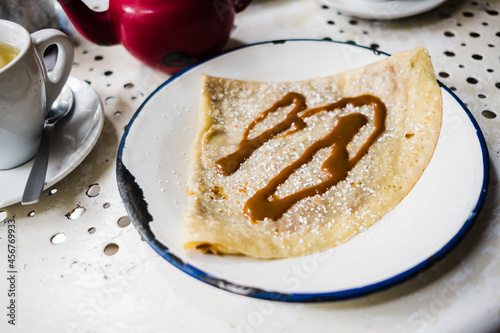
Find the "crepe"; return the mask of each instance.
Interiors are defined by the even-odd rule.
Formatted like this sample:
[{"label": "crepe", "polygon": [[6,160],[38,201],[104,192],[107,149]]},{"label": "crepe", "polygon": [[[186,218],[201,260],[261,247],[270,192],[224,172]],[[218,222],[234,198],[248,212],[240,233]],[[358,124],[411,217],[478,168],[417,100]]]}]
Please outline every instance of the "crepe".
[{"label": "crepe", "polygon": [[[263,258],[288,258],[315,253],[341,244],[369,227],[398,204],[415,185],[433,155],[441,127],[442,107],[441,93],[427,52],[423,47],[397,54],[367,66],[326,77],[294,82],[257,82],[202,76],[202,89],[196,137],[192,149],[187,193],[188,205],[183,228],[184,248],[219,254],[237,254]],[[277,205],[310,188],[316,188],[315,192],[285,205],[281,212],[273,212]],[[330,135],[333,141],[311,153],[310,148]],[[295,169],[289,170],[291,165],[302,159]],[[296,117],[285,126],[287,117]],[[268,135],[270,130],[280,127],[275,133]],[[310,159],[303,159],[310,152]],[[249,211],[252,201],[254,209]],[[280,181],[268,188],[281,177]]]}]

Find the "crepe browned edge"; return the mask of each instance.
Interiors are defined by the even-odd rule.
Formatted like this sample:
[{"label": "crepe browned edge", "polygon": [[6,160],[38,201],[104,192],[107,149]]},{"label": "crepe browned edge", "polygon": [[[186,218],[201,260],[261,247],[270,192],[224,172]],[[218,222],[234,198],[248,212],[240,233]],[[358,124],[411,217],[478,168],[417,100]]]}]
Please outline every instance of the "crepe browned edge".
[{"label": "crepe browned edge", "polygon": [[[312,254],[339,245],[370,226],[397,205],[415,185],[432,157],[440,131],[442,115],[441,93],[427,52],[424,47],[399,53],[367,66],[326,77],[296,82],[255,82],[202,76],[202,91],[199,109],[197,136],[193,144],[187,193],[188,206],[183,228],[183,241],[185,248],[220,254],[239,254],[262,258],[284,258]],[[284,167],[294,161],[300,152],[334,126],[337,117],[356,111],[364,114],[370,119],[365,131],[360,132],[348,147],[351,157],[362,143],[373,124],[373,107],[351,108],[320,114],[317,118],[308,120],[308,128],[293,134],[272,139],[260,148],[231,176],[222,176],[215,171],[215,161],[235,151],[248,124],[288,92],[296,92],[305,95],[309,108],[325,105],[343,98],[369,94],[379,97],[387,107],[386,129],[344,180],[323,194],[301,200],[276,221],[267,219],[253,224],[243,214],[243,207],[248,198],[261,188]],[[303,186],[323,177],[319,168],[329,152],[319,152],[312,162],[295,172],[275,195],[285,195]],[[255,127],[252,137],[280,120],[271,119],[260,127]],[[282,118],[289,109],[281,111]]]}]

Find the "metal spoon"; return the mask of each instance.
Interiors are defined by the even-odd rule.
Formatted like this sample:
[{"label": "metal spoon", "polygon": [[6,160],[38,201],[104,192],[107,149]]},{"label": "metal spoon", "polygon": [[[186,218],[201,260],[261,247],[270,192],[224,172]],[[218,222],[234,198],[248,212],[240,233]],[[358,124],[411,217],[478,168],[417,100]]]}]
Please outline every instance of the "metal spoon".
[{"label": "metal spoon", "polygon": [[38,202],[45,182],[49,153],[50,139],[54,127],[57,122],[68,114],[72,107],[74,99],[73,93],[69,87],[64,86],[60,94],[54,102],[51,107],[45,118],[44,129],[39,148],[32,167],[24,192],[21,203],[24,205],[32,204]]}]

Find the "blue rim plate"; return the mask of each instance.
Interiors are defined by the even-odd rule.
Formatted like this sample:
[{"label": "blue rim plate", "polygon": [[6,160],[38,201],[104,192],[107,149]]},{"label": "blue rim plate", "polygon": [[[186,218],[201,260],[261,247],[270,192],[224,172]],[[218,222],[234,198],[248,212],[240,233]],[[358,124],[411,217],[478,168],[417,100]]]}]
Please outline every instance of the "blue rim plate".
[{"label": "blue rim plate", "polygon": [[443,4],[447,0],[436,0],[402,1],[398,0],[384,1],[362,0],[320,0],[320,2],[337,10],[343,13],[343,14],[365,19],[371,19],[392,20],[417,15],[431,10]]},{"label": "blue rim plate", "polygon": [[333,41],[317,40],[280,40],[249,45],[228,51],[184,71],[166,81],[149,96],[133,116],[121,140],[117,160],[117,178],[119,190],[126,208],[137,230],[156,252],[173,265],[194,278],[218,288],[238,294],[262,299],[292,302],[315,302],[341,300],[362,296],[391,287],[408,279],[443,257],[462,239],[475,220],[484,202],[489,180],[489,157],[483,136],[469,109],[445,86],[440,84],[443,95],[443,124],[438,144],[432,160],[417,184],[401,203],[366,231],[342,245],[319,254],[283,260],[260,260],[238,256],[212,256],[184,250],[180,238],[182,222],[185,211],[185,188],[190,147],[195,133],[200,75],[204,74],[239,79],[265,81],[282,81],[306,79],[325,76],[380,60],[389,55],[365,47]]}]

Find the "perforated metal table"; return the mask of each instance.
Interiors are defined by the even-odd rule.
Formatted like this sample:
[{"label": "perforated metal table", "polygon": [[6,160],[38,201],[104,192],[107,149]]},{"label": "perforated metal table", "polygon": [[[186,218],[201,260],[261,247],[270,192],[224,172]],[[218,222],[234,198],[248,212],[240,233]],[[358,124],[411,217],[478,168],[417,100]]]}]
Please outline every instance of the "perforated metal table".
[{"label": "perforated metal table", "polygon": [[[147,96],[170,76],[144,67],[121,46],[103,47],[91,44],[73,30],[76,52],[72,76],[88,83],[99,94],[104,106],[105,121],[102,133],[92,152],[73,172],[44,192],[40,202],[34,206],[11,205],[0,209],[0,284],[0,332],[282,332],[492,332],[500,330],[500,201],[498,176],[500,143],[500,1],[448,1],[431,11],[405,19],[369,20],[348,16],[335,8],[315,0],[256,0],[242,13],[238,15],[232,37],[226,48],[268,40],[298,38],[329,39],[352,43],[391,53],[422,46],[429,50],[439,80],[452,89],[472,112],[486,138],[491,158],[491,181],[484,208],[470,231],[455,249],[441,261],[409,280],[385,291],[349,301],[315,304],[292,304],[264,301],[236,295],[206,285],[179,271],[159,256],[141,237],[130,222],[118,192],[115,175],[115,162],[119,141],[129,120]],[[9,272],[7,250],[9,227],[14,222],[16,230],[16,326],[9,325]],[[106,9],[107,0],[86,1],[98,9]]]}]

